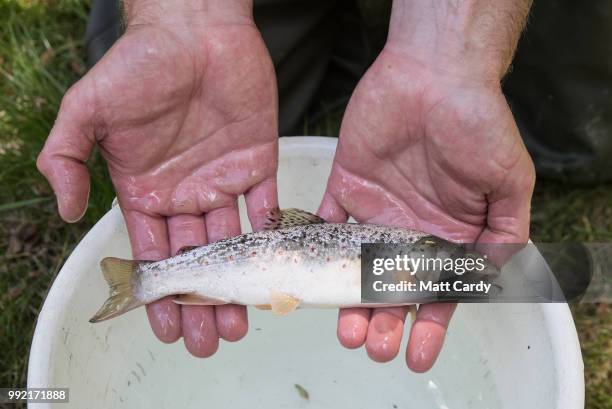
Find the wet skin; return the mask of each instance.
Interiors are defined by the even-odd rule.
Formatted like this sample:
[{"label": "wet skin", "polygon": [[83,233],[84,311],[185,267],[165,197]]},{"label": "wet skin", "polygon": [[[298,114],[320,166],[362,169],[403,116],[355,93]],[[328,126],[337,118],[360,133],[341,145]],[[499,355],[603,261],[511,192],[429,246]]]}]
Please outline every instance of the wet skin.
[{"label": "wet skin", "polygon": [[[488,82],[432,70],[408,54],[388,46],[361,80],[352,97],[342,122],[339,144],[325,195],[318,213],[328,221],[343,222],[350,216],[361,222],[395,225],[425,231],[457,242],[480,243],[523,243],[528,239],[530,201],[534,182],[533,165],[520,137],[514,120],[497,81]],[[398,355],[407,308],[383,308],[379,309],[346,309],[339,312],[338,339],[347,348],[365,347],[369,356],[379,362],[389,361]],[[455,304],[425,304],[418,309],[416,322],[412,323],[406,357],[407,364],[413,371],[423,372],[431,368],[440,351]]]},{"label": "wet skin", "polygon": [[[85,211],[89,187],[89,177],[85,165],[94,143],[98,144],[107,163],[128,228],[134,259],[159,260],[176,254],[182,247],[200,245],[241,233],[236,200],[238,195],[245,194],[249,217],[254,229],[261,228],[267,210],[277,207],[276,175],[277,165],[277,95],[273,66],[259,33],[249,18],[233,21],[189,26],[189,30],[177,29],[182,25],[139,24],[130,26],[124,36],[90,72],[69,90],[63,100],[56,123],[38,160],[38,167],[51,183],[57,195],[60,215],[67,221],[77,221]],[[228,341],[240,340],[246,333],[248,325],[245,307],[233,305],[219,306],[178,306],[168,298],[147,306],[147,312],[154,334],[165,343],[174,342],[182,336],[188,350],[197,357],[211,356],[217,349],[220,337]]]}]

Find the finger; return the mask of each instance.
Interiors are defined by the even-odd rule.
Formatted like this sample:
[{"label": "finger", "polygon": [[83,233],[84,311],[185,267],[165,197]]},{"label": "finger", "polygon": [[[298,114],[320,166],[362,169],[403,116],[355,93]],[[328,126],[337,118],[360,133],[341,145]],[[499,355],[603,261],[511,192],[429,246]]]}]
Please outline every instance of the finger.
[{"label": "finger", "polygon": [[276,178],[275,177],[263,181],[251,188],[245,195],[245,199],[248,215],[253,231],[261,231],[267,220],[268,212],[271,210],[278,208],[278,199]]},{"label": "finger", "polygon": [[371,313],[371,309],[365,308],[347,308],[345,309],[340,309],[338,318],[337,335],[338,339],[343,346],[350,349],[360,348],[365,342]]},{"label": "finger", "polygon": [[[216,328],[214,308],[210,306],[181,306],[181,328],[186,348],[191,354],[197,357],[208,357],[215,353],[218,347],[218,334]],[[189,215],[184,214],[173,216],[168,218],[168,229],[172,254],[175,254],[183,248],[187,246],[197,246],[205,244],[207,240],[207,236],[205,228],[205,221],[203,216]]]},{"label": "finger", "polygon": [[166,221],[165,217],[149,215],[135,210],[124,210],[123,212],[132,249],[134,259],[139,260],[143,260],[156,261],[165,259],[170,256],[170,251]]},{"label": "finger", "polygon": [[181,311],[179,306],[173,302],[173,297],[166,297],[152,303],[146,305],[146,310],[150,325],[154,333],[159,340],[165,343],[172,343],[176,341],[180,338],[182,332],[181,323]]},{"label": "finger", "polygon": [[189,215],[185,214],[168,217],[167,221],[171,254],[175,255],[182,249],[189,246],[200,246],[206,244],[207,239],[206,234],[204,217],[200,215]]},{"label": "finger", "polygon": [[219,343],[219,336],[217,332],[214,307],[210,306],[199,306],[183,305],[181,313],[184,343],[187,350],[194,356],[203,358],[212,356],[217,351]]},{"label": "finger", "polygon": [[416,315],[416,319],[412,326],[406,353],[406,361],[409,368],[413,371],[419,373],[428,371],[434,364],[441,350],[449,323],[456,306],[454,303],[443,303],[441,304],[424,304],[420,305]]},{"label": "finger", "polygon": [[90,186],[89,174],[85,164],[91,153],[94,143],[94,133],[92,129],[88,105],[74,86],[64,97],[54,126],[37,160],[37,167],[49,182],[57,198],[59,215],[67,222],[75,222],[82,218],[87,208]]},{"label": "finger", "polygon": [[348,219],[348,215],[346,212],[338,203],[329,192],[326,192],[323,197],[322,201],[317,212],[317,214],[328,222],[333,223],[345,223]]},{"label": "finger", "polygon": [[[371,310],[366,308],[349,308],[345,309],[340,309],[338,316],[337,335],[339,342],[345,347],[351,349],[359,348],[364,344],[366,339]],[[317,212],[317,214],[328,222],[335,223],[343,223],[347,221],[348,217],[347,213],[343,209],[328,192],[325,192],[321,203]]]},{"label": "finger", "polygon": [[500,187],[488,195],[487,225],[477,240],[477,249],[484,252],[496,265],[500,266],[515,252],[521,247],[506,245],[502,246],[498,244],[516,244],[525,243],[529,237],[530,205],[535,182],[535,172],[533,164],[527,152],[526,150],[512,169],[508,171],[508,175]]},{"label": "finger", "polygon": [[[149,260],[154,261],[170,257],[170,252],[166,222],[163,217],[156,217],[132,210],[125,210],[124,215],[132,248],[133,257],[137,260]],[[146,306],[147,313],[153,332],[163,342],[170,343],[175,341],[181,336],[181,329],[180,310],[179,306],[172,302],[171,298],[167,297]]]},{"label": "finger", "polygon": [[[237,305],[220,305],[215,308],[217,331],[222,338],[228,341],[236,341],[244,337],[248,330],[248,323],[246,307]],[[210,242],[214,242],[222,239],[240,234],[240,222],[238,210],[235,202],[233,206],[216,209],[206,214],[205,218],[207,231]]]},{"label": "finger", "polygon": [[228,304],[226,305],[220,305],[215,308],[217,328],[219,334],[225,341],[234,342],[240,340],[248,333],[248,318],[246,308],[245,306],[232,304]]},{"label": "finger", "polygon": [[403,333],[404,323],[408,309],[407,307],[392,307],[390,308],[378,308],[373,311],[368,328],[366,343],[366,349],[371,359],[378,362],[388,362],[397,356],[400,346]]}]

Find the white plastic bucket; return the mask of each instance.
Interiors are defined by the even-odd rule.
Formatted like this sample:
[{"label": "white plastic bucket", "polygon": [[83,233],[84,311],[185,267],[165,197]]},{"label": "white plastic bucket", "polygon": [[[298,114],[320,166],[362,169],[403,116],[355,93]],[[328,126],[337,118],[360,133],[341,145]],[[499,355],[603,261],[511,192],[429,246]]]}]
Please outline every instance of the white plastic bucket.
[{"label": "white plastic bucket", "polygon": [[[426,374],[413,374],[406,368],[403,357],[406,338],[400,356],[391,363],[379,364],[370,361],[363,349],[350,351],[341,347],[335,337],[336,311],[298,311],[282,318],[251,309],[249,335],[238,343],[222,342],[216,355],[209,359],[198,359],[188,355],[181,341],[168,346],[156,340],[150,329],[143,308],[95,326],[87,321],[107,296],[107,287],[99,271],[99,261],[106,256],[130,257],[130,249],[122,216],[118,208],[112,208],[91,230],[70,256],[53,285],[40,314],[31,349],[28,377],[28,387],[70,387],[70,403],[61,407],[82,408],[301,408],[423,408],[524,409],[533,408],[580,409],[584,407],[583,365],[575,327],[568,306],[561,304],[484,304],[459,306],[449,330],[444,349],[434,368]],[[315,210],[324,190],[335,148],[335,138],[293,137],[280,140],[279,194],[281,206]],[[308,401],[299,395],[296,383],[308,391]],[[242,229],[247,230],[244,206],[241,202]],[[50,404],[30,404],[31,407],[52,408]]]}]

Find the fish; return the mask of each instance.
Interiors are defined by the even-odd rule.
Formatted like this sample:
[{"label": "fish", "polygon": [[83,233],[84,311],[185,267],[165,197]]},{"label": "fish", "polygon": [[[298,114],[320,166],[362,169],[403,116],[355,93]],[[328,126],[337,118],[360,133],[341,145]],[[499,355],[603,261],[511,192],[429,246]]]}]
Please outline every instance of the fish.
[{"label": "fish", "polygon": [[[320,216],[294,208],[282,210],[276,209],[268,213],[268,219],[263,230],[232,237],[207,245],[186,249],[176,256],[160,261],[140,261],[108,257],[101,260],[100,267],[109,287],[109,297],[89,322],[95,323],[113,318],[129,311],[168,296],[175,296],[173,302],[183,305],[210,305],[237,304],[251,306],[283,315],[300,308],[338,308],[375,305],[361,303],[361,244],[375,243],[408,245],[418,243],[438,244],[440,248],[454,249],[459,246],[424,232],[397,227],[351,223],[327,223]],[[415,304],[403,302],[396,305]]]}]

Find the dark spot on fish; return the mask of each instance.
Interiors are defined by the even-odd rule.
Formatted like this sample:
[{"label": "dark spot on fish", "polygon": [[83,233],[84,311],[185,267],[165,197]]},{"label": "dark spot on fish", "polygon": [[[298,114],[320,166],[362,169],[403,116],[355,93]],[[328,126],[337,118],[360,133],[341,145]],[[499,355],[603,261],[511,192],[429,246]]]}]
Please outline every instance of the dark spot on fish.
[{"label": "dark spot on fish", "polygon": [[254,250],[251,254],[252,256],[256,256],[257,254],[256,250],[255,252]]}]

